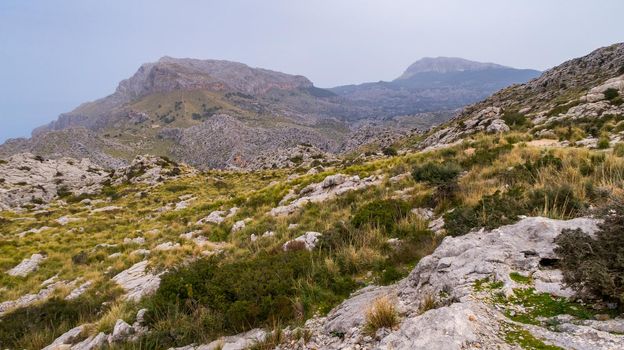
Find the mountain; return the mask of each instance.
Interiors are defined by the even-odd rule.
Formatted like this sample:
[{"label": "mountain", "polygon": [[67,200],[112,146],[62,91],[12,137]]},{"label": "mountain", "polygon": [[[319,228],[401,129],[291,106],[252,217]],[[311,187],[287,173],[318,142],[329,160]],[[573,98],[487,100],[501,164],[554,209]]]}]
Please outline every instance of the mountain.
[{"label": "mountain", "polygon": [[410,65],[401,76],[390,82],[380,82],[341,86],[329,90],[347,99],[357,106],[371,110],[382,116],[411,115],[419,113],[444,110],[453,110],[478,101],[488,96],[501,88],[518,83],[523,83],[540,75],[539,71],[527,69],[515,69],[491,63],[480,63],[459,58],[440,57],[436,58],[424,58]]},{"label": "mountain", "polygon": [[55,121],[34,131],[32,139],[9,140],[0,148],[0,154],[12,154],[25,151],[52,157],[64,156],[79,157],[87,156],[108,167],[126,164],[138,154],[150,153],[170,157],[204,168],[245,167],[264,153],[279,149],[288,149],[303,143],[313,145],[324,151],[338,151],[350,130],[343,119],[348,119],[355,110],[341,103],[333,93],[316,87],[305,77],[250,67],[240,63],[226,61],[164,58],[159,61],[142,65],[132,77],[121,82],[114,93],[104,98],[83,104],[71,112],[63,114]]},{"label": "mountain", "polygon": [[266,159],[286,159],[282,156],[274,157],[275,150],[285,155],[304,143],[323,153],[337,153],[355,150],[366,144],[385,144],[405,135],[417,128],[422,130],[446,120],[451,116],[451,110],[473,102],[498,87],[525,79],[523,71],[487,64],[483,64],[457,59],[425,59],[414,64],[395,82],[329,89],[318,88],[307,78],[259,68],[253,68],[241,63],[227,61],[164,57],[156,62],[143,64],[133,76],[120,82],[114,93],[96,101],[84,103],[72,111],[61,115],[57,120],[34,130],[31,139],[8,140],[0,149],[0,155],[9,156],[23,151],[48,157],[88,157],[100,165],[113,168],[126,165],[137,155],[148,154],[164,156],[202,168],[246,168],[262,166],[279,167],[287,163],[268,163]]},{"label": "mountain", "polygon": [[[624,93],[624,44],[620,43],[598,49],[585,56],[570,60],[545,72],[539,77],[526,83],[512,86],[503,89],[482,101],[467,107],[449,122],[441,126],[423,142],[424,146],[451,143],[468,135],[490,128],[491,130],[515,128],[523,128],[536,138],[546,137],[559,139],[565,142],[590,142],[595,145],[599,136],[609,136],[617,141],[620,137],[610,129],[601,130],[606,117],[617,120],[617,116],[623,114],[622,97],[617,95]],[[616,97],[605,94],[609,89]],[[564,126],[570,130],[564,128],[567,132],[561,132]]]}]

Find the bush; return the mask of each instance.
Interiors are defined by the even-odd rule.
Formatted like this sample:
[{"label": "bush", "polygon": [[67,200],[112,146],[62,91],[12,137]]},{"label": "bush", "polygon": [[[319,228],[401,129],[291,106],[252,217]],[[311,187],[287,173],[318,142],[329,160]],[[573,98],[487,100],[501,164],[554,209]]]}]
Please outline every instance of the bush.
[{"label": "bush", "polygon": [[369,224],[385,230],[388,234],[394,232],[399,220],[406,217],[411,209],[407,202],[391,199],[387,200],[379,200],[368,203],[357,209],[351,219],[352,226],[359,228]]},{"label": "bush", "polygon": [[[236,333],[257,327],[270,325],[295,319],[300,311],[293,301],[299,297],[306,300],[303,304],[304,311],[311,315],[317,305],[325,304],[332,306],[345,297],[355,288],[355,283],[348,277],[334,276],[321,266],[312,267],[311,253],[304,251],[273,254],[261,253],[256,257],[223,263],[216,257],[196,261],[186,266],[172,271],[163,276],[159,291],[151,298],[150,307],[153,315],[150,321],[151,328],[164,329],[173,318],[181,321],[174,327],[188,330],[182,333],[173,333],[169,330],[152,336],[159,337],[160,347],[166,347],[187,344],[205,336],[215,337],[227,333]],[[301,286],[314,285],[315,291],[304,290]],[[201,319],[196,319],[198,313],[202,315]]]},{"label": "bush", "polygon": [[398,153],[396,149],[392,147],[387,147],[382,149],[382,153],[387,156],[394,156],[398,155]]},{"label": "bush", "polygon": [[454,163],[450,162],[439,164],[441,163],[428,162],[428,163],[414,167],[412,171],[412,175],[416,182],[426,182],[432,185],[440,185],[456,179],[462,170],[460,166]]},{"label": "bush", "polygon": [[615,214],[611,214],[606,217],[603,223],[599,225],[600,230],[593,237],[579,229],[575,230],[567,230],[557,237],[555,243],[559,246],[554,250],[560,257],[560,267],[564,275],[564,282],[568,284],[584,298],[599,297],[608,301],[617,302],[621,310],[624,309],[624,206],[621,202],[615,205]]},{"label": "bush", "polygon": [[607,137],[600,137],[600,138],[597,143],[597,148],[600,149],[605,149],[609,148],[610,144],[609,138]]},{"label": "bush", "polygon": [[619,92],[617,89],[613,88],[608,88],[603,92],[604,94],[605,99],[609,100],[613,100],[619,97]]},{"label": "bush", "polygon": [[463,167],[471,167],[477,165],[489,165],[497,159],[502,155],[509,152],[513,149],[513,145],[509,144],[505,144],[494,147],[488,148],[486,147],[482,148],[478,148],[473,155],[473,156],[461,162]]},{"label": "bush", "polygon": [[82,296],[74,300],[69,301],[56,297],[50,299],[43,303],[18,309],[3,316],[0,325],[0,348],[22,349],[29,348],[42,348],[49,344],[57,337],[79,324],[92,321],[105,310],[105,303],[113,296],[102,293],[95,296]]},{"label": "bush", "polygon": [[508,112],[503,115],[501,119],[503,119],[508,126],[512,128],[516,127],[520,127],[526,125],[527,121],[527,119],[525,115],[517,112]]},{"label": "bush", "polygon": [[534,190],[530,193],[528,201],[528,209],[533,211],[537,214],[551,217],[564,218],[568,218],[575,217],[584,207],[583,203],[575,196],[571,187],[567,185],[562,185],[560,186],[553,186]]},{"label": "bush", "polygon": [[460,206],[449,212],[444,215],[445,223],[445,228],[448,234],[452,236],[464,235],[474,228],[482,227],[491,229],[516,222],[518,216],[527,212],[526,202],[524,203],[522,190],[519,188],[512,188],[508,192],[502,193],[498,191],[492,195],[484,196],[474,207]]}]

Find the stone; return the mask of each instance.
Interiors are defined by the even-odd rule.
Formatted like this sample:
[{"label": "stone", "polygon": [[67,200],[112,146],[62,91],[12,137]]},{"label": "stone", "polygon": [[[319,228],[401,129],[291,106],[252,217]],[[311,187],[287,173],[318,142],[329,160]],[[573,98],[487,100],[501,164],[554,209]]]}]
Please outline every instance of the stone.
[{"label": "stone", "polygon": [[395,295],[396,291],[395,287],[384,287],[368,286],[354,293],[346,300],[328,314],[325,321],[324,330],[329,333],[346,333],[351,329],[355,327],[361,327],[365,321],[365,311],[368,310],[374,301],[382,296]]},{"label": "stone", "polygon": [[[590,218],[580,218],[569,220],[558,220],[536,217],[522,218],[515,224],[488,231],[482,230],[455,237],[446,237],[432,254],[423,258],[406,278],[393,285],[383,287],[369,286],[353,294],[325,317],[314,317],[306,322],[306,327],[311,333],[310,341],[303,345],[279,347],[282,349],[355,349],[364,342],[363,326],[365,321],[365,312],[376,298],[387,295],[395,297],[397,310],[401,317],[400,325],[395,329],[381,329],[365,348],[372,349],[459,349],[481,348],[486,349],[516,349],[515,345],[509,345],[504,337],[506,326],[512,322],[485,296],[483,300],[474,288],[474,282],[485,278],[502,282],[501,292],[509,296],[518,285],[510,277],[510,273],[515,272],[525,276],[532,276],[536,287],[551,292],[565,291],[560,271],[544,267],[539,263],[544,259],[556,259],[554,239],[565,229],[580,229],[591,235],[598,230],[598,220]],[[607,333],[607,329],[617,331],[624,323],[620,318],[619,322],[591,320],[576,321],[560,318],[556,331],[537,325],[520,325],[538,338],[565,349],[609,349],[623,348],[624,338],[620,335]],[[432,296],[439,306],[422,313],[421,304]]]},{"label": "stone", "polygon": [[54,350],[61,349],[63,345],[70,345],[78,339],[84,330],[85,328],[82,324],[68,331],[54,340],[51,344],[41,350]]},{"label": "stone", "polygon": [[411,210],[411,213],[418,217],[420,220],[425,221],[431,220],[433,218],[434,214],[433,210],[429,208],[415,208]]},{"label": "stone", "polygon": [[392,183],[396,183],[401,181],[405,179],[409,179],[411,177],[411,173],[403,173],[389,178],[389,181]]},{"label": "stone", "polygon": [[25,259],[19,264],[13,268],[8,271],[7,270],[7,274],[11,276],[24,277],[38,269],[40,263],[46,259],[45,255],[39,254],[34,254],[29,258]]},{"label": "stone", "polygon": [[72,218],[67,216],[63,216],[55,220],[59,225],[64,226],[72,222],[76,222],[81,220],[77,218]]},{"label": "stone", "polygon": [[430,222],[428,226],[428,229],[435,233],[437,235],[443,233],[444,227],[445,221],[444,223],[444,219],[442,216]]},{"label": "stone", "polygon": [[101,332],[95,336],[91,336],[87,338],[81,342],[77,343],[71,347],[71,350],[96,350],[102,348],[108,341],[108,337],[105,333]]},{"label": "stone", "polygon": [[309,231],[302,235],[294,239],[287,242],[283,244],[283,250],[286,251],[291,250],[292,244],[295,242],[299,242],[303,243],[305,249],[309,250],[309,251],[313,250],[316,246],[318,239],[322,234],[318,232]]},{"label": "stone", "polygon": [[137,237],[133,238],[126,237],[123,241],[124,244],[136,244],[140,245],[145,244],[146,241],[145,238],[141,237]]},{"label": "stone", "polygon": [[487,134],[488,133],[501,133],[508,132],[510,129],[502,119],[494,119],[486,129]]},{"label": "stone", "polygon": [[178,249],[181,247],[179,243],[167,242],[159,244],[155,248],[154,246],[154,250],[161,251],[168,251]]},{"label": "stone", "polygon": [[72,290],[65,298],[65,300],[73,300],[79,297],[87,291],[92,284],[92,281],[87,281],[78,287]]},{"label": "stone", "polygon": [[28,294],[24,295],[19,298],[15,300],[11,300],[5,301],[0,303],[0,316],[14,309],[19,308],[26,307],[40,301],[44,300],[53,295],[54,292],[58,289],[66,286],[65,282],[59,281],[61,282],[52,282],[45,284],[45,288],[41,289],[38,293]]},{"label": "stone", "polygon": [[[308,203],[320,203],[334,198],[350,191],[359,190],[367,187],[381,184],[383,177],[379,176],[372,176],[362,179],[357,176],[348,177],[347,175],[339,174],[327,176],[321,183],[311,184],[300,190],[299,194],[299,198],[295,198],[288,204],[283,204],[270,210],[269,214],[276,217],[288,215],[293,213],[304,206]],[[284,203],[283,199],[280,203]]]},{"label": "stone", "polygon": [[137,302],[144,296],[154,293],[158,288],[160,284],[160,274],[153,274],[146,271],[148,262],[145,260],[135,264],[128,269],[121,272],[112,278],[112,280],[119,284],[126,291],[125,298],[128,300]]},{"label": "stone", "polygon": [[115,324],[111,335],[109,339],[110,343],[122,342],[134,333],[134,329],[129,324],[122,320],[118,319]]},{"label": "stone", "polygon": [[0,164],[0,177],[4,180],[0,186],[0,210],[17,209],[26,204],[31,204],[34,198],[43,203],[50,203],[57,197],[60,190],[76,195],[97,193],[101,190],[103,182],[108,179],[109,173],[100,168],[90,160],[86,159],[78,160],[69,158],[49,159],[44,159],[29,153],[19,153],[11,156]]},{"label": "stone", "polygon": [[236,222],[235,222],[233,226],[232,227],[231,232],[237,232],[245,228],[246,224],[246,221],[244,220],[240,220]]}]

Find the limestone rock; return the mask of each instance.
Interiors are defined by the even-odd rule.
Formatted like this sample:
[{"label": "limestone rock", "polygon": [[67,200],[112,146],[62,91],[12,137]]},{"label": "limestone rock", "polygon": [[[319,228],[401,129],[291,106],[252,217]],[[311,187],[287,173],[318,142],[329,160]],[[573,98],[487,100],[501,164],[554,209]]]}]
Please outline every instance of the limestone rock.
[{"label": "limestone rock", "polygon": [[3,180],[0,184],[0,210],[15,209],[27,204],[35,203],[49,203],[55,198],[59,192],[77,195],[98,193],[102,187],[101,183],[107,179],[109,174],[87,159],[77,160],[69,158],[51,159],[45,159],[29,153],[22,153],[11,156],[4,162],[0,162],[0,176]]},{"label": "limestone rock", "polygon": [[[86,328],[82,325],[74,328],[68,331],[54,340],[51,344],[41,350],[54,350],[61,349],[63,345],[70,345],[78,339],[84,330]],[[69,348],[71,347],[66,347]]]},{"label": "limestone rock", "polygon": [[51,296],[58,289],[67,285],[63,282],[50,282],[46,284],[44,281],[45,288],[41,289],[38,293],[31,294],[27,294],[15,300],[4,301],[0,303],[0,316],[1,316],[9,311],[14,309],[28,306],[40,301],[44,300]]},{"label": "limestone rock", "polygon": [[108,342],[114,343],[123,341],[127,338],[134,333],[134,329],[129,324],[122,320],[118,319],[115,324],[111,335]]},{"label": "limestone rock", "polygon": [[160,284],[160,274],[154,274],[147,272],[147,266],[148,262],[144,260],[135,264],[128,269],[123,271],[112,278],[112,280],[119,284],[126,292],[125,298],[131,301],[139,301],[144,296],[154,293],[158,288]]},{"label": "limestone rock", "polygon": [[70,292],[70,294],[65,297],[65,300],[71,300],[75,299],[79,297],[87,291],[92,284],[92,281],[87,281],[78,287],[74,289]]},{"label": "limestone rock", "polygon": [[276,216],[282,216],[291,214],[308,203],[320,203],[334,198],[350,191],[359,190],[367,187],[381,184],[382,177],[376,176],[372,176],[362,179],[357,176],[348,177],[348,176],[341,174],[327,176],[322,182],[309,185],[302,189],[299,193],[300,197],[295,199],[289,204],[283,204],[271,210],[269,215]]},{"label": "limestone rock", "polygon": [[291,250],[295,246],[295,242],[298,242],[303,245],[304,248],[310,251],[314,249],[319,237],[323,235],[318,232],[309,231],[305,233],[305,234],[283,244],[283,250],[286,251]]},{"label": "limestone rock", "polygon": [[494,119],[486,129],[487,134],[488,133],[503,133],[509,131],[510,129],[502,119]]},{"label": "limestone rock", "polygon": [[13,268],[6,272],[11,276],[15,276],[24,277],[38,269],[39,265],[42,261],[47,258],[41,254],[34,254],[29,258],[25,259],[19,264]]}]

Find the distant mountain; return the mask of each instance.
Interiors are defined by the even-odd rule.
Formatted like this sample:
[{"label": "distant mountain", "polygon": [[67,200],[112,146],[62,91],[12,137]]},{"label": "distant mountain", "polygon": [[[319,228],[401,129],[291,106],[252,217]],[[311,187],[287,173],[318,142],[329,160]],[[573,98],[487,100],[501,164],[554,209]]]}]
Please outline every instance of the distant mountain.
[{"label": "distant mountain", "polygon": [[120,82],[114,93],[96,101],[84,103],[72,111],[61,115],[56,121],[34,130],[32,139],[11,139],[0,147],[0,156],[28,152],[52,158],[66,156],[78,158],[88,157],[103,166],[116,167],[125,165],[137,155],[146,154],[165,156],[203,168],[249,167],[259,164],[267,165],[267,159],[277,159],[274,151],[279,148],[284,154],[304,143],[323,152],[336,153],[354,149],[370,142],[388,142],[414,128],[424,129],[449,119],[451,110],[476,101],[502,86],[528,79],[535,71],[523,71],[490,64],[484,64],[457,59],[424,59],[409,67],[402,77],[394,81],[326,89],[317,88],[308,78],[259,68],[253,68],[241,63],[227,61],[164,57],[156,62],[143,64],[133,76]]},{"label": "distant mountain", "polygon": [[406,115],[443,110],[452,110],[478,101],[488,96],[501,88],[518,83],[523,83],[540,75],[539,71],[527,69],[517,69],[490,63],[481,63],[458,58],[440,57],[436,58],[424,58],[410,65],[401,76],[390,82],[378,82],[336,87],[329,90],[350,101],[356,106],[373,111],[378,115],[387,116]]},{"label": "distant mountain", "polygon": [[416,74],[421,73],[429,73],[433,72],[438,73],[445,73],[467,71],[475,71],[493,69],[499,69],[510,68],[504,66],[492,63],[485,63],[472,61],[461,58],[451,57],[438,57],[434,58],[430,57],[425,57],[415,62],[406,69],[406,70],[397,80],[410,78]]},{"label": "distant mountain", "polygon": [[[623,127],[610,127],[611,123],[616,123],[624,118],[624,103],[620,95],[624,95],[624,43],[619,43],[600,48],[583,57],[572,59],[546,71],[539,77],[526,83],[507,87],[493,94],[482,101],[466,107],[450,121],[431,134],[421,145],[425,147],[451,143],[474,133],[485,130],[498,131],[520,126],[511,123],[520,124],[535,138],[550,138],[561,140],[564,144],[576,143],[588,145],[596,144],[598,137],[611,137],[612,142],[618,142],[621,138],[620,132]],[[561,133],[561,130],[574,130],[574,132]],[[606,95],[607,90],[611,90],[611,96]]]}]

